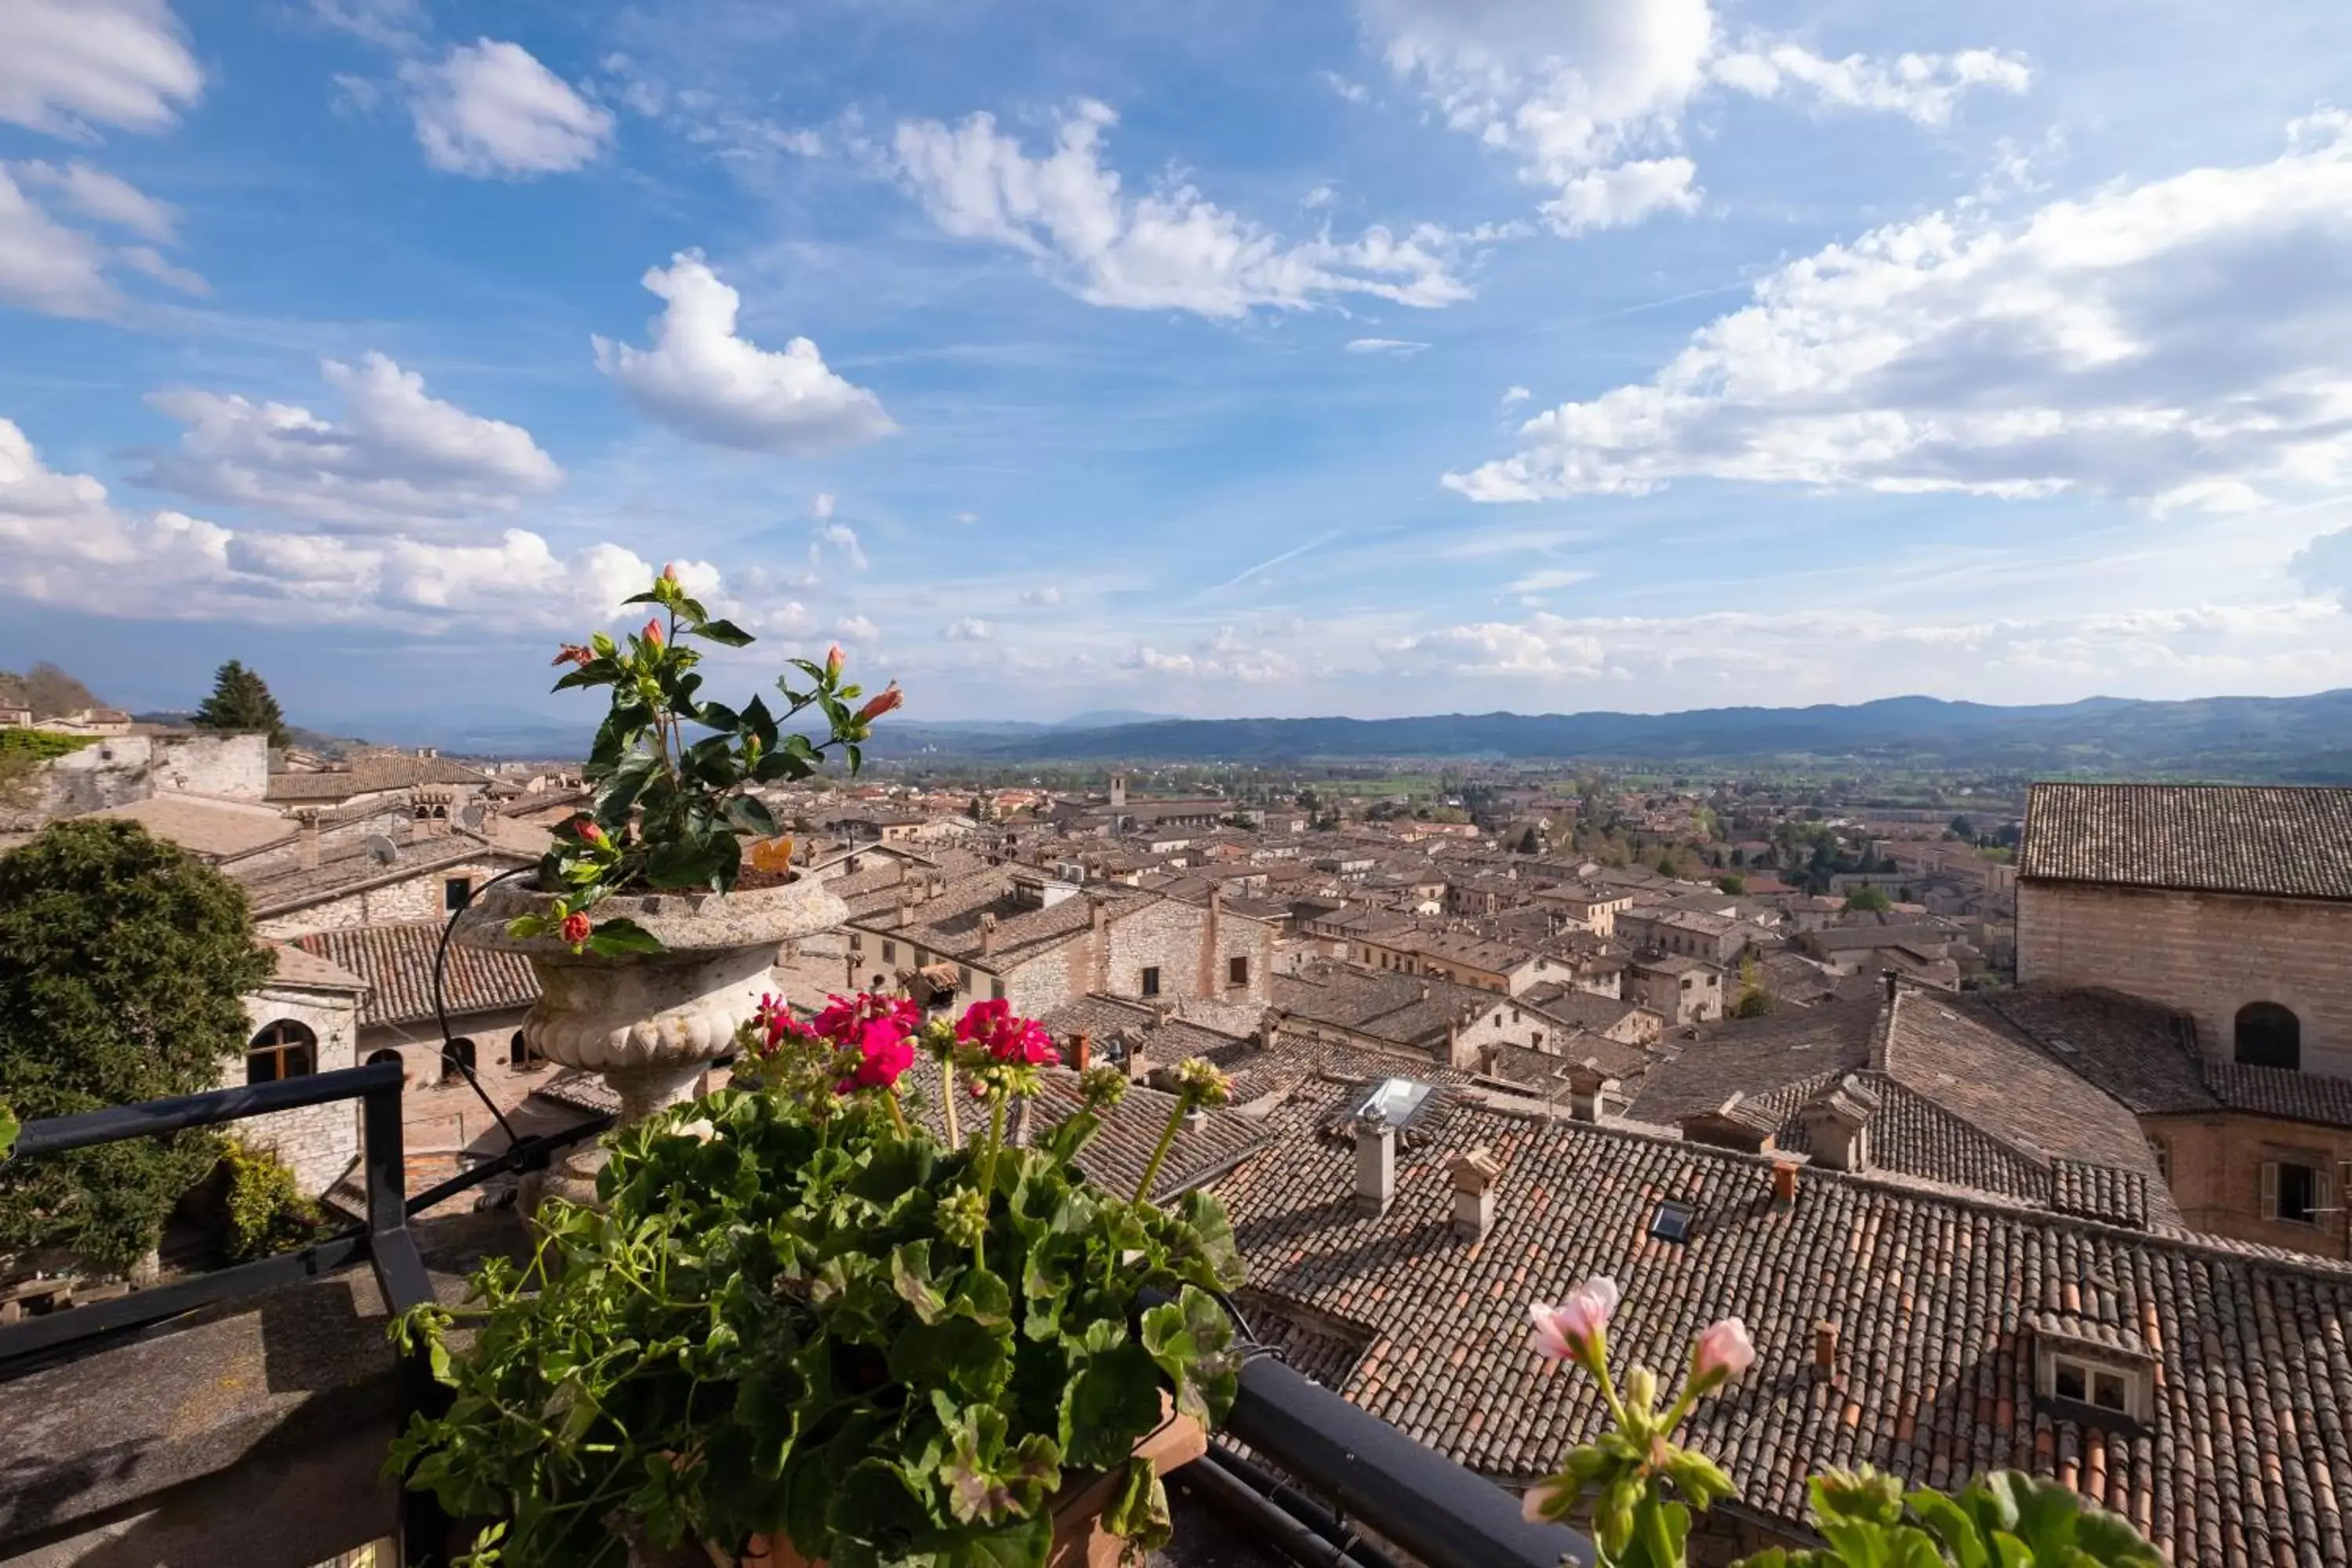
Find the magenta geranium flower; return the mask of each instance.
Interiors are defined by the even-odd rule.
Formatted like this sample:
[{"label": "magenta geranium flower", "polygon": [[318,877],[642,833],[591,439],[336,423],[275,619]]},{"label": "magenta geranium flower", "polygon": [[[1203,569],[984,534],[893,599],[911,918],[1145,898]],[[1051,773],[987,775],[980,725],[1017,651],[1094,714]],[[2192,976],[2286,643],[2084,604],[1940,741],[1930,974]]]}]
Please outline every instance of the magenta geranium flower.
[{"label": "magenta geranium flower", "polygon": [[971,1004],[956,1026],[955,1034],[960,1043],[980,1048],[995,1060],[1008,1064],[1037,1066],[1055,1064],[1061,1059],[1048,1032],[1034,1020],[1014,1016],[1004,999],[990,999]]}]

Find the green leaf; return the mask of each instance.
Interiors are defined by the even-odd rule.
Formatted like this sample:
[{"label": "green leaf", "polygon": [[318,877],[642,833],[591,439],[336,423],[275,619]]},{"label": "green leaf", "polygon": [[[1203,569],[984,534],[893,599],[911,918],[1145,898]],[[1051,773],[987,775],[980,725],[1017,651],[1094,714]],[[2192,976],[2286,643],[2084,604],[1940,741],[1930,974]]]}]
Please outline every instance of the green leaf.
[{"label": "green leaf", "polygon": [[1146,1552],[1162,1550],[1173,1538],[1172,1523],[1163,1483],[1152,1463],[1140,1457],[1129,1457],[1119,1490],[1103,1514],[1103,1524],[1110,1532],[1127,1540],[1134,1550]]},{"label": "green leaf", "polygon": [[1238,1358],[1232,1352],[1233,1327],[1229,1317],[1215,1299],[1189,1283],[1182,1288],[1177,1301],[1148,1309],[1142,1316],[1142,1345],[1173,1383],[1178,1408],[1213,1428],[1220,1424],[1237,1389]]},{"label": "green leaf", "polygon": [[1012,1305],[1011,1291],[1003,1279],[984,1268],[976,1267],[967,1271],[957,1283],[950,1310],[992,1329],[1005,1328],[1010,1322]]},{"label": "green leaf", "polygon": [[933,1283],[929,1261],[929,1239],[923,1239],[898,1246],[890,1254],[894,1287],[899,1297],[910,1306],[921,1324],[936,1324],[947,1312],[947,1303]]},{"label": "green leaf", "polygon": [[1108,1469],[1130,1453],[1137,1439],[1160,1423],[1160,1387],[1154,1360],[1141,1346],[1125,1339],[1113,1349],[1084,1357],[1064,1396],[1058,1429],[1067,1464],[1085,1469]]},{"label": "green leaf", "polygon": [[739,795],[729,798],[726,809],[727,819],[737,828],[759,837],[773,837],[780,832],[779,826],[766,804],[753,795]]},{"label": "green leaf", "polygon": [[618,917],[595,925],[587,944],[589,950],[604,956],[662,952],[665,948],[661,941],[652,933],[625,917]]},{"label": "green leaf", "polygon": [[1174,1211],[1191,1230],[1180,1250],[1181,1256],[1199,1258],[1211,1278],[1200,1282],[1228,1290],[1240,1287],[1246,1278],[1246,1268],[1221,1199],[1214,1194],[1202,1188],[1185,1194]]},{"label": "green leaf", "polygon": [[704,620],[694,628],[698,635],[726,647],[736,647],[747,646],[756,640],[752,635],[743,631],[730,621],[723,619]]},{"label": "green leaf", "polygon": [[908,1323],[889,1347],[888,1366],[891,1376],[902,1384],[920,1388],[949,1387],[970,1400],[989,1400],[1003,1389],[1008,1378],[1010,1359],[1009,1335],[994,1332],[967,1317],[949,1317],[935,1324]]},{"label": "green leaf", "polygon": [[5,1101],[0,1101],[0,1158],[5,1158],[21,1134],[21,1123]]}]

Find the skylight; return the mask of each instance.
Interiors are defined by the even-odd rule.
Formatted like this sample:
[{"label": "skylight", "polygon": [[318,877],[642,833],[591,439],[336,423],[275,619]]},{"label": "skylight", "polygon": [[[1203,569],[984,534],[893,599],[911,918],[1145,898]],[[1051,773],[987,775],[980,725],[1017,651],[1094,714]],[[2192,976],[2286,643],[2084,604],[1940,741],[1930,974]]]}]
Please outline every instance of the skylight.
[{"label": "skylight", "polygon": [[1656,1206],[1648,1234],[1654,1238],[1679,1244],[1687,1243],[1696,1212],[1691,1205],[1675,1200],[1662,1200]]},{"label": "skylight", "polygon": [[1382,1081],[1359,1108],[1357,1114],[1360,1118],[1378,1117],[1392,1127],[1402,1128],[1418,1112],[1432,1092],[1432,1086],[1409,1079],[1391,1078]]}]

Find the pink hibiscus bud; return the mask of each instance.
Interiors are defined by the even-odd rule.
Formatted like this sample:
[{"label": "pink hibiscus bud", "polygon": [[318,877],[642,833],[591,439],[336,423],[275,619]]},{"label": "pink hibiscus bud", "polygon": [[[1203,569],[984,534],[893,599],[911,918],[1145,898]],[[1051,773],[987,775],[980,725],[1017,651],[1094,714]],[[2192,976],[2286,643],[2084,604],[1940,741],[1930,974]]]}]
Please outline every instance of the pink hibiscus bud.
[{"label": "pink hibiscus bud", "polygon": [[560,647],[559,652],[551,662],[551,667],[570,663],[584,668],[594,657],[593,649],[583,645],[565,644]]},{"label": "pink hibiscus bud", "polygon": [[676,563],[665,563],[661,575],[663,580],[675,584],[678,579]]},{"label": "pink hibiscus bud", "polygon": [[828,683],[836,682],[841,675],[845,662],[844,651],[838,643],[830,645],[824,664],[825,677]]},{"label": "pink hibiscus bud", "polygon": [[582,818],[576,825],[575,831],[578,837],[583,842],[593,846],[602,846],[607,843],[607,837],[604,829],[593,818]]},{"label": "pink hibiscus bud", "polygon": [[1692,1362],[1692,1384],[1702,1394],[1712,1392],[1741,1374],[1755,1360],[1756,1351],[1742,1321],[1729,1317],[1715,1323],[1703,1331],[1695,1346]]},{"label": "pink hibiscus bud", "polygon": [[903,701],[903,694],[895,680],[881,693],[869,700],[856,714],[856,721],[862,724],[868,722],[899,707]]},{"label": "pink hibiscus bud", "polygon": [[642,638],[648,647],[658,650],[664,644],[664,636],[658,618],[650,618],[642,632]]},{"label": "pink hibiscus bud", "polygon": [[561,924],[561,934],[562,939],[576,948],[585,943],[592,934],[592,921],[584,912],[574,911],[566,915]]},{"label": "pink hibiscus bud", "polygon": [[1537,1302],[1530,1306],[1534,1349],[1549,1360],[1570,1360],[1591,1370],[1600,1360],[1607,1325],[1622,1296],[1614,1280],[1605,1276],[1593,1276],[1578,1286],[1557,1307]]}]

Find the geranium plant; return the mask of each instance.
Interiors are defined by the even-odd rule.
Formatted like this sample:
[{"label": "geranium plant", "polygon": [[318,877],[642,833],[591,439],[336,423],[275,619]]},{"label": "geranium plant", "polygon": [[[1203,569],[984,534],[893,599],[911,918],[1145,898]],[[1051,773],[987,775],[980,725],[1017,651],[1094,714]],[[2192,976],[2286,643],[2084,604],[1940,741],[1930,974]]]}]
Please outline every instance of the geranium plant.
[{"label": "geranium plant", "polygon": [[[623,642],[599,631],[585,644],[564,644],[552,662],[572,667],[554,689],[608,687],[611,702],[583,773],[594,794],[592,807],[561,824],[539,869],[539,887],[556,896],[550,908],[509,922],[515,937],[559,935],[574,948],[609,954],[658,950],[659,942],[631,920],[593,920],[589,911],[612,894],[630,890],[703,888],[724,893],[738,883],[749,838],[754,865],[779,874],[788,869],[789,846],[754,788],[812,777],[837,748],[855,774],[873,722],[902,701],[896,683],[860,704],[862,688],[844,681],[844,654],[834,646],[824,661],[790,660],[807,684],[796,686],[790,673],[778,679],[782,714],[756,695],[740,710],[700,698],[699,642],[740,648],[756,639],[730,621],[712,616],[681,584],[673,565],[625,604],[652,605],[656,614]],[[821,741],[785,725],[813,708],[829,731]]]},{"label": "geranium plant", "polygon": [[[744,1027],[736,1085],[622,1133],[598,1185],[604,1211],[547,1204],[540,1251],[528,1268],[487,1262],[459,1309],[418,1308],[397,1331],[426,1351],[453,1397],[445,1415],[414,1421],[393,1462],[457,1516],[488,1520],[470,1561],[479,1564],[622,1564],[634,1539],[669,1548],[689,1541],[725,1561],[770,1534],[839,1568],[887,1563],[1007,1567],[1045,1563],[1054,1531],[1047,1500],[1078,1473],[1118,1477],[1104,1524],[1143,1548],[1167,1538],[1166,1494],[1137,1442],[1164,1421],[1163,1402],[1209,1426],[1221,1419],[1236,1388],[1231,1323],[1213,1293],[1240,1283],[1241,1264],[1222,1205],[1200,1192],[1169,1206],[1087,1184],[1073,1166],[1127,1085],[1116,1068],[1083,1076],[1083,1107],[1025,1147],[1007,1139],[1008,1112],[1056,1061],[1043,1029],[994,1003],[925,1026],[901,997],[836,997],[806,1023],[771,999]],[[922,1054],[935,1058],[974,1115],[972,1136],[935,1134],[900,1092]],[[1202,1063],[1181,1079],[1171,1121],[1224,1096],[1222,1077]],[[454,1326],[473,1331],[463,1351],[446,1337]]]},{"label": "geranium plant", "polygon": [[[1734,1317],[1711,1325],[1696,1341],[1681,1388],[1662,1413],[1658,1378],[1646,1367],[1633,1367],[1620,1390],[1608,1363],[1607,1328],[1621,1298],[1613,1279],[1598,1276],[1584,1281],[1559,1304],[1533,1303],[1533,1348],[1548,1360],[1570,1363],[1597,1379],[1612,1425],[1596,1442],[1572,1449],[1560,1472],[1528,1489],[1522,1505],[1528,1521],[1556,1521],[1587,1512],[1603,1568],[1683,1568],[1693,1514],[1734,1493],[1732,1481],[1712,1459],[1673,1440],[1697,1401],[1719,1392],[1753,1364],[1756,1352],[1743,1322]],[[1906,1489],[1892,1477],[1867,1470],[1823,1474],[1809,1482],[1811,1522],[1827,1545],[1821,1549],[1772,1548],[1743,1561],[1739,1568],[2159,1568],[2163,1559],[2124,1519],[2093,1506],[2070,1489],[2018,1472],[1997,1472],[1969,1483],[1956,1498],[1927,1489]]]}]

